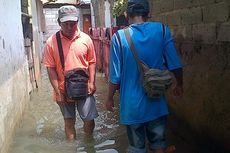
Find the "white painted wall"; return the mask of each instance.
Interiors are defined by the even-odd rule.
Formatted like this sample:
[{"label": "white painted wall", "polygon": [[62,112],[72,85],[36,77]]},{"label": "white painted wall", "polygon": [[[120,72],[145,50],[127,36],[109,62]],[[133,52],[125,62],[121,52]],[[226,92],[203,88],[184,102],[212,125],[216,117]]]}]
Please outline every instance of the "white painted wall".
[{"label": "white painted wall", "polygon": [[[59,26],[57,21],[58,15],[58,9],[60,8],[44,8],[43,11],[45,15],[46,25],[46,33],[44,34],[45,40],[46,40],[53,34],[57,32],[60,28],[60,26]],[[90,14],[90,10],[80,10],[78,7],[77,9],[79,16],[79,22],[78,24],[80,29],[83,30],[83,14],[88,14],[86,13]]]},{"label": "white painted wall", "polygon": [[111,18],[110,14],[111,14],[110,8],[110,4],[108,0],[106,0],[104,4],[105,8],[105,27],[111,27]]},{"label": "white painted wall", "polygon": [[38,0],[31,0],[31,11],[32,17],[33,35],[33,45],[34,59],[35,77],[37,81],[38,85],[38,87],[41,86],[39,80],[41,80],[41,65],[40,63],[42,59],[42,55],[41,53],[43,50],[43,41],[41,41],[43,38],[43,34],[41,30],[40,22],[38,16],[38,9],[42,9],[40,8],[39,7],[39,3],[42,3]]},{"label": "white painted wall", "polygon": [[60,26],[59,26],[57,21],[58,15],[58,8],[44,8],[43,11],[45,15],[46,25],[45,40],[46,40],[53,34],[57,32],[60,28]]},{"label": "white painted wall", "polygon": [[90,3],[91,17],[91,23],[93,28],[95,28],[95,18],[94,9],[92,3]]},{"label": "white painted wall", "polygon": [[21,1],[5,0],[0,0],[0,15],[1,19],[0,26],[0,71],[1,69],[0,78],[0,153],[6,153],[10,143],[12,136],[14,133],[14,129],[21,117],[24,109],[29,100],[29,94],[28,87],[29,79],[27,58],[25,54],[24,46],[24,42],[22,29],[21,14]]}]

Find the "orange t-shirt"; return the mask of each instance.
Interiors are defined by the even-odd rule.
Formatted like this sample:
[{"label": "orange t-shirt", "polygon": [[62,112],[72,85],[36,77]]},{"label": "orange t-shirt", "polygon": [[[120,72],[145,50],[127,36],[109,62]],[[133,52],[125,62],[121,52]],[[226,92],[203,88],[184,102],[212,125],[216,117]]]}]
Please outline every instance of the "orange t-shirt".
[{"label": "orange t-shirt", "polygon": [[[96,63],[96,57],[93,43],[90,37],[86,34],[82,32],[81,32],[79,28],[75,33],[75,34],[72,40],[69,39],[64,36],[60,33],[63,50],[64,58],[65,72],[73,69],[78,68],[88,69],[88,66]],[[60,59],[57,42],[56,38],[56,34],[53,34],[46,42],[46,44],[44,50],[44,66],[49,67],[56,68],[56,70],[58,77],[58,82],[59,90],[64,93],[64,75]]]}]

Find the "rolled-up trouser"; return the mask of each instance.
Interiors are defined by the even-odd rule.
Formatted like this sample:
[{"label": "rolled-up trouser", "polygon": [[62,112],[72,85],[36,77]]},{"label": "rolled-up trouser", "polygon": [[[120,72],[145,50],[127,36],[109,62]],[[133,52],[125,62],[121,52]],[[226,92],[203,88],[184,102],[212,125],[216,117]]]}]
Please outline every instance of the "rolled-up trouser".
[{"label": "rolled-up trouser", "polygon": [[152,149],[156,150],[157,149],[165,149],[166,147],[165,132],[167,119],[166,115],[155,120],[144,123],[128,125],[127,128],[127,132],[129,143],[128,153],[147,153],[147,150],[145,146],[145,136],[146,134],[149,143],[149,147]]}]

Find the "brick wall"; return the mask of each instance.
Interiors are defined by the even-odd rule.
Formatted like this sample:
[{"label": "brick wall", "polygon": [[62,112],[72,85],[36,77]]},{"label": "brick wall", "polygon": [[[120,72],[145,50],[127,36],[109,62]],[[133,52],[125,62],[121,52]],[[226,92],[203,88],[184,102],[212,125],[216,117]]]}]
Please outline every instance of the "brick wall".
[{"label": "brick wall", "polygon": [[[151,19],[157,21],[161,21],[170,27],[175,39],[176,47],[183,60],[184,66],[184,97],[176,103],[171,103],[175,101],[171,96],[170,98],[172,110],[189,126],[191,130],[196,132],[210,144],[215,143],[230,150],[230,117],[230,98],[229,94],[230,88],[230,62],[230,0],[154,0],[150,1],[151,7]],[[176,130],[180,128],[176,125]],[[183,137],[183,132],[177,132],[182,134]]]}]

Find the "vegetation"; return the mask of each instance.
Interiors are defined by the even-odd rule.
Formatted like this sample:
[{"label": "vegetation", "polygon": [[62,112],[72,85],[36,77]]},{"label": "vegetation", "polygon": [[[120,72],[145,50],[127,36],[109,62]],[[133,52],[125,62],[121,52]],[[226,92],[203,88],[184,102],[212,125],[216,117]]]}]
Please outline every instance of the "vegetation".
[{"label": "vegetation", "polygon": [[112,12],[114,17],[117,17],[121,15],[125,12],[127,6],[128,0],[117,0],[114,5],[113,10]]}]

